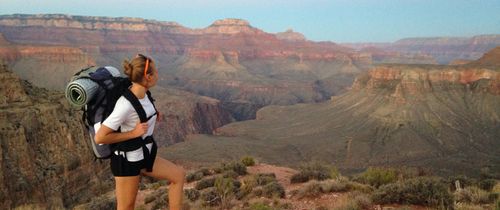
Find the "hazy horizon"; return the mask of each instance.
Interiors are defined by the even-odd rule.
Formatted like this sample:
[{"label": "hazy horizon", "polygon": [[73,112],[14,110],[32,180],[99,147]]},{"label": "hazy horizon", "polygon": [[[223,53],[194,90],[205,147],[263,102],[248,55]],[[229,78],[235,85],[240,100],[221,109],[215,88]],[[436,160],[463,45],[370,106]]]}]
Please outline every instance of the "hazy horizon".
[{"label": "hazy horizon", "polygon": [[487,34],[500,34],[500,1],[486,0],[482,1],[450,0],[433,1],[429,0],[382,0],[378,1],[362,0],[349,1],[345,0],[321,0],[307,1],[291,0],[261,1],[263,0],[247,1],[224,0],[158,1],[153,0],[135,1],[120,1],[116,0],[106,1],[87,0],[65,1],[50,0],[42,1],[29,0],[25,1],[0,0],[0,15],[21,14],[62,14],[88,16],[127,17],[135,17],[160,21],[173,21],[190,28],[205,28],[217,20],[227,18],[235,18],[247,20],[252,26],[271,33],[283,32],[289,29],[304,34],[307,39],[315,41],[330,41],[342,43],[369,42],[393,42],[404,38],[421,37],[468,37]]}]

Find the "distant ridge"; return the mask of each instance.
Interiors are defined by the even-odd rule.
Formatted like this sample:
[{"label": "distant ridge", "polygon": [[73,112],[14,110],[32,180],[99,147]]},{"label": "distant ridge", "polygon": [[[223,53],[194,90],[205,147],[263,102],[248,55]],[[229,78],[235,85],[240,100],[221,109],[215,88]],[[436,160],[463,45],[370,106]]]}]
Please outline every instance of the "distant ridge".
[{"label": "distant ridge", "polygon": [[[315,104],[301,104],[290,106],[268,106],[258,110],[256,120],[228,124],[216,131],[214,136],[203,135],[191,136],[188,141],[165,149],[163,155],[181,161],[205,162],[224,159],[239,158],[243,155],[250,155],[271,163],[294,166],[303,161],[320,160],[333,164],[345,171],[356,171],[371,166],[389,166],[396,167],[409,166],[429,168],[433,172],[444,175],[457,174],[479,175],[480,169],[486,167],[493,171],[500,171],[500,108],[500,72],[488,67],[429,65],[403,65],[387,64],[380,65],[357,77],[350,91],[338,96],[332,97],[332,101]],[[202,159],[195,157],[193,153],[204,154]],[[493,53],[487,53],[483,58],[488,58]]]}]

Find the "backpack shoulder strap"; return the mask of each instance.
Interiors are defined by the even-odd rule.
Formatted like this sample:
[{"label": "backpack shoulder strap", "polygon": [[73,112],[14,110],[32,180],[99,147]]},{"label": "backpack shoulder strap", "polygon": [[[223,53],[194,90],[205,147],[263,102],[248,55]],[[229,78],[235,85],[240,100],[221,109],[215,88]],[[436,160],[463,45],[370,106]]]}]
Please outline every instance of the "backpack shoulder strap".
[{"label": "backpack shoulder strap", "polygon": [[128,89],[127,89],[123,92],[123,96],[130,102],[137,113],[142,124],[143,123],[148,121],[148,119],[146,113],[140,102],[134,94]]},{"label": "backpack shoulder strap", "polygon": [[159,111],[157,110],[154,102],[155,102],[155,100],[152,96],[151,92],[148,90],[146,93],[155,110],[156,113]]}]

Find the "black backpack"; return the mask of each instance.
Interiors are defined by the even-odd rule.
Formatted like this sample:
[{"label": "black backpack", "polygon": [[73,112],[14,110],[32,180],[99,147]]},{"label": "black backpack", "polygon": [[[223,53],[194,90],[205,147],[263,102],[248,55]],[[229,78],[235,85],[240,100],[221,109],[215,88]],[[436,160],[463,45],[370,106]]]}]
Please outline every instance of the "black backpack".
[{"label": "black backpack", "polygon": [[[123,95],[128,100],[129,100],[139,116],[141,123],[147,122],[149,120],[142,106],[137,98],[129,89],[132,84],[128,77],[115,77],[104,67],[91,67],[84,69],[75,74],[72,80],[81,79],[89,79],[98,84],[97,94],[82,108],[83,112],[82,119],[89,133],[91,144],[92,145],[95,157],[99,159],[105,159],[110,158],[113,151],[117,144],[97,144],[95,141],[95,136],[96,132],[94,126],[97,122],[102,122],[110,115],[114,108],[117,100]],[[154,100],[148,90],[147,95],[154,107]]]}]

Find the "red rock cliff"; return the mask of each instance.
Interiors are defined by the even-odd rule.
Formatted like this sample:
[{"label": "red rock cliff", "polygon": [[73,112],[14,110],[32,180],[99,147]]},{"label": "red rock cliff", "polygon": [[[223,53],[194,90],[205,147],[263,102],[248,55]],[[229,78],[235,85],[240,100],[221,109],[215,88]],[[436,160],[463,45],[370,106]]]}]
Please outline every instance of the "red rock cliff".
[{"label": "red rock cliff", "polygon": [[103,193],[102,189],[110,188],[111,184],[106,177],[109,173],[106,164],[95,163],[92,149],[83,130],[83,126],[75,112],[69,108],[62,94],[36,88],[21,80],[12,73],[5,70],[5,66],[1,65],[0,70],[0,165],[0,209],[10,209],[27,204],[31,204],[40,208],[47,208],[64,209],[85,201],[98,194]]}]

